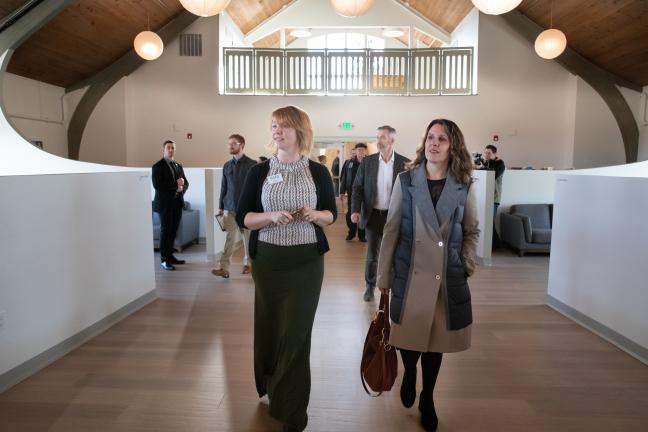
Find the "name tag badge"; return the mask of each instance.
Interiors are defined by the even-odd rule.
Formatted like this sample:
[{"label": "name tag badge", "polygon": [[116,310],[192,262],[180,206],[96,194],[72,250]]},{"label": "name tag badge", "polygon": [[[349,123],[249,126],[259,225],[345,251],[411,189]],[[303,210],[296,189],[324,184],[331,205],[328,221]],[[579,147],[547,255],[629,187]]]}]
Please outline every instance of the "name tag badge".
[{"label": "name tag badge", "polygon": [[276,174],[267,177],[268,184],[270,184],[270,185],[283,182],[283,178],[281,174]]}]

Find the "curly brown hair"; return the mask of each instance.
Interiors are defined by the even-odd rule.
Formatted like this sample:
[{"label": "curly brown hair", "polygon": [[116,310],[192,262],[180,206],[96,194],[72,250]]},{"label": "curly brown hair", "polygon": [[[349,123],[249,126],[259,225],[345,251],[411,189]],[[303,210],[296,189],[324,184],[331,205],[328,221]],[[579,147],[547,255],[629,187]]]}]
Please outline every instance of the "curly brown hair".
[{"label": "curly brown hair", "polygon": [[455,122],[445,119],[434,119],[427,127],[421,143],[417,148],[415,159],[407,165],[407,170],[412,170],[420,166],[421,164],[426,162],[425,149],[425,145],[429,131],[434,125],[439,124],[443,126],[450,142],[450,147],[449,170],[456,180],[464,184],[470,184],[471,180],[472,164],[471,156],[466,147],[463,134]]}]

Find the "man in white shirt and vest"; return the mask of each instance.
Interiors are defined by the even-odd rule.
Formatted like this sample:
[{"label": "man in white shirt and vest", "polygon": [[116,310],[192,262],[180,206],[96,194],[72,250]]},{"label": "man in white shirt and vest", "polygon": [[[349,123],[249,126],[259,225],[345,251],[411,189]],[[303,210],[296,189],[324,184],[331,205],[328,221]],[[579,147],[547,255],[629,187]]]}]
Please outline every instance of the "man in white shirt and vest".
[{"label": "man in white shirt and vest", "polygon": [[394,151],[396,131],[393,127],[385,125],[378,128],[376,134],[378,153],[365,157],[360,166],[354,182],[351,205],[352,212],[351,219],[353,223],[358,223],[360,228],[366,230],[367,248],[365,267],[365,291],[363,297],[365,301],[371,301],[374,297],[376,279],[377,261],[393,185],[398,174],[404,170],[408,159]]}]

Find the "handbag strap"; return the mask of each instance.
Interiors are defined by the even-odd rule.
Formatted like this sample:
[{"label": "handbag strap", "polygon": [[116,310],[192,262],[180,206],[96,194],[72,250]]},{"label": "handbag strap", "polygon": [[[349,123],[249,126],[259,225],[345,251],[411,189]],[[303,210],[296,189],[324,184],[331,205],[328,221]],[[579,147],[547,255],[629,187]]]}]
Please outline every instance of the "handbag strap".
[{"label": "handbag strap", "polygon": [[389,294],[387,294],[381,293],[381,297],[380,302],[379,309],[383,311],[385,315],[385,319],[384,322],[386,323],[384,327],[386,328],[390,328],[390,319],[389,321],[390,313],[390,305]]}]

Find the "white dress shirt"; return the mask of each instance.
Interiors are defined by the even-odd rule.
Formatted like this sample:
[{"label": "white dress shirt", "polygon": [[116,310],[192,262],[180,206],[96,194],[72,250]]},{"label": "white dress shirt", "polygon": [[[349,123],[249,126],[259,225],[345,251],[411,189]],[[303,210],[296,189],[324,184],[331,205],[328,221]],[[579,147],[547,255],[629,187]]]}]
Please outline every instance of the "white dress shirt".
[{"label": "white dress shirt", "polygon": [[394,165],[394,152],[393,149],[389,161],[385,161],[381,153],[379,153],[379,165],[377,183],[377,192],[374,204],[374,208],[381,210],[387,210],[389,206],[392,189],[392,185]]}]

